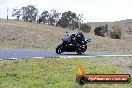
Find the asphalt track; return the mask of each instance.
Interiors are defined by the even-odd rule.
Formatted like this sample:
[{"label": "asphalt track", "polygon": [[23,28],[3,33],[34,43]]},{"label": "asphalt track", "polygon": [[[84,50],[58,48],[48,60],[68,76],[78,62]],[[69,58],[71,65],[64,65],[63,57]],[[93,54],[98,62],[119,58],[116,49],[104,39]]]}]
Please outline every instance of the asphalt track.
[{"label": "asphalt track", "polygon": [[79,56],[76,52],[74,53],[64,53],[60,55],[56,54],[55,51],[47,50],[33,50],[19,49],[0,49],[0,60],[7,59],[17,59],[32,58],[55,58],[53,57],[62,58],[66,58],[81,57],[90,57],[105,56],[132,56],[132,54],[125,54],[113,53],[99,52],[85,52],[84,54],[80,55]]}]

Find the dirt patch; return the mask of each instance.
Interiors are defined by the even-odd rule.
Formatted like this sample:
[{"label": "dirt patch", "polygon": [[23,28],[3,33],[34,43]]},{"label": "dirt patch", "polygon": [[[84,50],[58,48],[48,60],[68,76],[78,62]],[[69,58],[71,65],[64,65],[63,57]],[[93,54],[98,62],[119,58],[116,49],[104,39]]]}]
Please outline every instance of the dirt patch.
[{"label": "dirt patch", "polygon": [[132,74],[132,66],[127,66],[129,67],[122,67],[121,69],[125,71],[126,73],[131,74]]},{"label": "dirt patch", "polygon": [[128,40],[132,40],[132,33],[124,33],[122,37],[122,39]]},{"label": "dirt patch", "polygon": [[110,62],[113,64],[117,64],[119,67],[120,68],[128,74],[132,74],[132,66],[129,65],[132,65],[132,57],[129,58],[125,57],[126,58],[121,58],[109,60],[107,61]]},{"label": "dirt patch", "polygon": [[128,66],[132,64],[132,57],[124,57],[120,58],[114,57],[115,58],[111,59],[104,60],[104,62],[118,65],[121,66],[119,65]]},{"label": "dirt patch", "polygon": [[112,67],[116,66],[120,68],[122,70],[127,74],[132,74],[132,57],[115,57],[111,58],[107,57],[109,58],[97,59],[96,60],[96,61],[102,64],[106,64],[114,66]]}]

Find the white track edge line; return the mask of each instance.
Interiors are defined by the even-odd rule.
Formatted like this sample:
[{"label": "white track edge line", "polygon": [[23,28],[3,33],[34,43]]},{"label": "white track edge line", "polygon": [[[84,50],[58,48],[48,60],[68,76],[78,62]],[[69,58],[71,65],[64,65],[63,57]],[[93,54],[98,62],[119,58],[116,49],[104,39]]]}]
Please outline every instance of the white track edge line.
[{"label": "white track edge line", "polygon": [[8,60],[15,60],[19,58],[17,58],[8,58]]},{"label": "white track edge line", "polygon": [[40,59],[45,57],[33,57],[31,58]]},{"label": "white track edge line", "polygon": [[132,56],[132,55],[98,55],[94,56],[58,56],[61,58],[79,58],[83,57],[81,58],[86,57],[108,57],[106,56],[113,57],[117,57],[126,56],[124,57],[128,56]]}]

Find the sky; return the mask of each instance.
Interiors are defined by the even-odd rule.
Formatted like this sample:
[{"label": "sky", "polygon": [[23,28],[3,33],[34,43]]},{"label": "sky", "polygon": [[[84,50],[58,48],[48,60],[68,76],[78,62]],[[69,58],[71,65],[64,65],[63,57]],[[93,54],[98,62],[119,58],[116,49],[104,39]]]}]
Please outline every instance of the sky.
[{"label": "sky", "polygon": [[31,5],[35,5],[35,7],[39,10],[39,14],[40,14],[45,10],[49,10],[47,11],[54,10],[58,10],[60,12],[64,12],[69,11],[69,10],[78,14],[78,13],[83,14],[84,22],[109,22],[123,20],[128,19],[132,19],[132,10],[131,12],[132,4],[132,0],[0,0],[0,18],[5,18],[6,20],[7,13],[7,9],[9,9],[9,19],[12,19],[12,12],[13,8],[17,8],[16,7],[20,8],[24,6]]}]

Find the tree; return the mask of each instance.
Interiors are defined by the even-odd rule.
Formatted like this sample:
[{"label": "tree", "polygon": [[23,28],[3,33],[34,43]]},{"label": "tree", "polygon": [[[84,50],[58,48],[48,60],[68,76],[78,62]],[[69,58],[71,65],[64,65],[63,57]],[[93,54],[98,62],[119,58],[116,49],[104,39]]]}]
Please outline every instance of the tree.
[{"label": "tree", "polygon": [[128,27],[128,32],[132,32],[132,31],[131,27]]},{"label": "tree", "polygon": [[104,26],[100,26],[95,28],[94,33],[95,35],[99,36],[104,37],[108,35],[108,29],[109,31],[108,26],[107,24]]},{"label": "tree", "polygon": [[23,16],[24,17],[22,17],[24,21],[28,21],[33,22],[31,21],[36,21],[36,17],[38,13],[38,9],[36,9],[34,5],[28,5],[27,7],[23,7],[21,8]]},{"label": "tree", "polygon": [[112,26],[112,30],[110,30],[110,37],[114,39],[120,39],[122,35],[121,30],[121,28],[115,25],[116,26]]},{"label": "tree", "polygon": [[23,7],[21,8],[22,14],[22,18],[23,20],[28,22],[28,16],[27,11],[27,7]]},{"label": "tree", "polygon": [[50,25],[52,25],[53,26],[55,22],[56,24],[59,19],[59,16],[62,14],[60,13],[56,10],[51,10],[49,14],[49,19]]},{"label": "tree", "polygon": [[41,17],[43,23],[45,24],[49,17],[49,12],[45,10],[45,11],[42,12]]},{"label": "tree", "polygon": [[62,16],[59,22],[60,26],[64,28],[68,28],[68,27],[72,29],[74,29],[79,28],[79,24],[81,21],[80,22],[81,18],[80,20],[79,16],[77,16],[77,14],[73,12],[70,11],[62,13]]},{"label": "tree", "polygon": [[70,23],[68,23],[72,26],[70,28],[74,30],[76,28],[78,28],[78,22],[77,24],[78,17],[77,19],[76,13],[71,13],[70,19]]},{"label": "tree", "polygon": [[60,24],[61,22],[60,26],[64,28],[67,28],[71,19],[70,20],[70,15],[68,15],[72,12],[69,11],[67,12],[62,13],[61,21]]},{"label": "tree", "polygon": [[78,14],[77,19],[78,25],[80,30],[81,23],[83,22],[83,14]]},{"label": "tree", "polygon": [[17,21],[19,21],[21,14],[22,16],[21,9],[15,8],[13,10],[12,17],[16,17]]},{"label": "tree", "polygon": [[62,13],[58,12],[58,10],[52,10],[53,14],[53,20],[54,18],[56,25],[59,20],[61,14]]},{"label": "tree", "polygon": [[79,29],[80,30],[84,32],[90,32],[91,28],[88,24],[85,23],[81,24],[81,25]]}]

